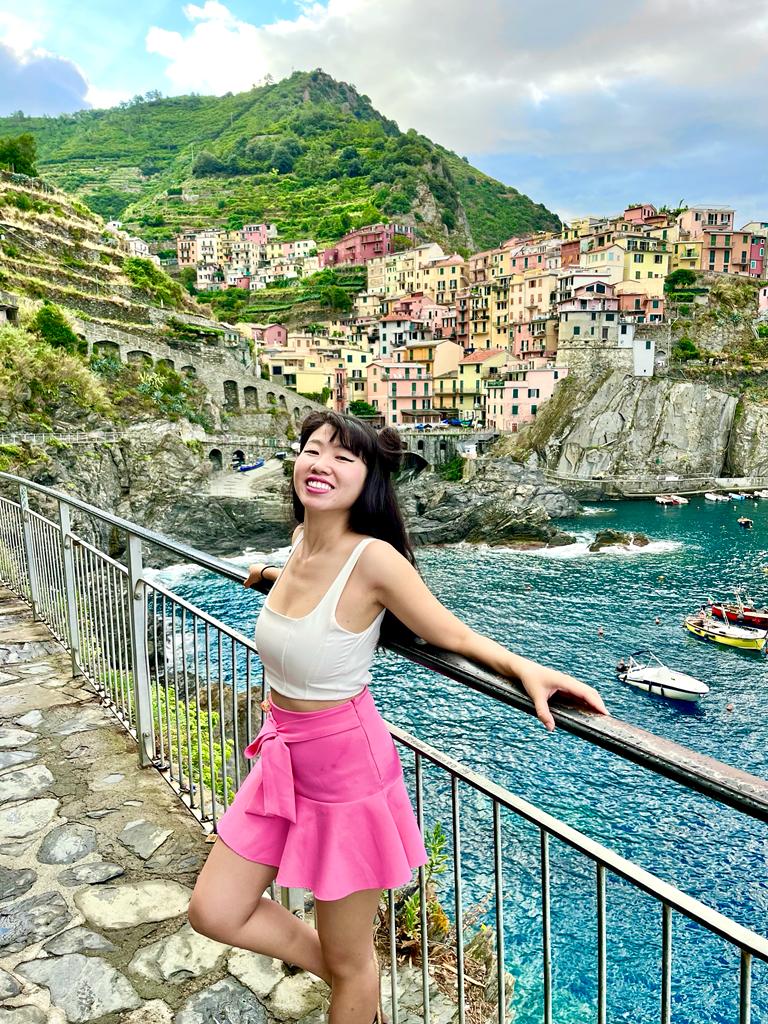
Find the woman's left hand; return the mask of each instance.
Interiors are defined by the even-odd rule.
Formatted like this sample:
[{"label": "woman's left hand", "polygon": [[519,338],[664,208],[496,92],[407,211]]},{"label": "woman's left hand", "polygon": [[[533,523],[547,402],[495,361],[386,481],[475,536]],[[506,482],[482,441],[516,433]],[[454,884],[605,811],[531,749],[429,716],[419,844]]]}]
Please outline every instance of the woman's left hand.
[{"label": "woman's left hand", "polygon": [[532,699],[538,719],[552,732],[555,728],[555,723],[548,704],[549,699],[557,693],[573,698],[586,705],[586,709],[605,715],[609,714],[598,691],[593,687],[582,682],[569,675],[530,661],[517,675],[526,692]]}]

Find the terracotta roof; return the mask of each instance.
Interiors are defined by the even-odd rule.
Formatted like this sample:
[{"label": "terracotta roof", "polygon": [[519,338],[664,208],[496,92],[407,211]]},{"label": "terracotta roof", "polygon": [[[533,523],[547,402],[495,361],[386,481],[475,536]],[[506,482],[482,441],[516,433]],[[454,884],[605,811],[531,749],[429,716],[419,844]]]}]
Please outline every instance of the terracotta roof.
[{"label": "terracotta roof", "polygon": [[484,361],[493,356],[506,353],[504,349],[494,348],[492,349],[482,350],[478,350],[466,356],[460,360],[461,364],[479,363]]}]

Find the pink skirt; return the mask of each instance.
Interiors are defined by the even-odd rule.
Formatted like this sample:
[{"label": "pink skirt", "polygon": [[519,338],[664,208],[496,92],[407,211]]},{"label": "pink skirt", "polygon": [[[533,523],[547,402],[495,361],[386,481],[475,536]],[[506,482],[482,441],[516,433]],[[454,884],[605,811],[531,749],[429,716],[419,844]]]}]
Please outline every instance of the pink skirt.
[{"label": "pink skirt", "polygon": [[303,712],[285,710],[271,703],[259,734],[245,750],[245,757],[255,758],[253,766],[218,825],[217,833],[228,847],[246,859],[278,867],[276,882],[281,886],[311,889],[318,900],[337,900],[358,890],[395,888],[410,882],[414,868],[427,863],[428,857],[405,784],[401,762],[392,737],[367,687],[345,703],[324,710]]}]

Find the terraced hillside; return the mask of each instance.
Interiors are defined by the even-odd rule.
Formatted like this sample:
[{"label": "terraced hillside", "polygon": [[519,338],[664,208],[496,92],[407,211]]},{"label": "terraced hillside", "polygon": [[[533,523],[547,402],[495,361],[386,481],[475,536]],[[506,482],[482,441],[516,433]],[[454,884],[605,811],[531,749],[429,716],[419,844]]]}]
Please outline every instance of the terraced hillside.
[{"label": "terraced hillside", "polygon": [[312,237],[322,245],[335,240],[351,227],[385,217],[409,221],[425,237],[468,249],[489,247],[517,233],[559,227],[559,218],[515,189],[485,175],[454,154],[412,130],[405,133],[373,108],[368,98],[319,70],[298,72],[281,82],[222,97],[189,96],[149,99],[106,110],[90,110],[53,118],[10,117],[0,119],[0,136],[30,132],[37,141],[41,173],[106,217],[120,216],[128,228],[150,240],[169,241],[181,228],[238,227],[250,221],[273,220],[284,237]]}]

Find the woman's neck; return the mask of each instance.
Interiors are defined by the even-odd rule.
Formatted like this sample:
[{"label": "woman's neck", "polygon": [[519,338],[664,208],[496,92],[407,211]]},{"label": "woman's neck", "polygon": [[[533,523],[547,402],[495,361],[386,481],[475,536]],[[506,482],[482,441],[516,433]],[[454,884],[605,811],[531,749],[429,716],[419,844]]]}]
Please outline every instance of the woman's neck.
[{"label": "woman's neck", "polygon": [[303,537],[302,541],[303,557],[312,557],[335,549],[346,535],[350,534],[349,517],[347,512],[312,513],[306,510],[303,525]]}]

